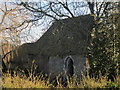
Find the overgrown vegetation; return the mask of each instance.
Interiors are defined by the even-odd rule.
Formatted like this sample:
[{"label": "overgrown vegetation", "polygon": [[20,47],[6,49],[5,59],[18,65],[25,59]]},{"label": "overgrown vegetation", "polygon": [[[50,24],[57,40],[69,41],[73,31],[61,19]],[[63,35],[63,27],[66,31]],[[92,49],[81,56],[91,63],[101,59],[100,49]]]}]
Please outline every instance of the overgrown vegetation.
[{"label": "overgrown vegetation", "polygon": [[[96,19],[95,20],[95,26],[91,32],[92,38],[91,36],[90,42],[91,44],[88,48],[89,52],[88,53],[90,64],[90,76],[83,76],[82,80],[79,82],[75,79],[70,79],[72,80],[68,81],[67,80],[68,84],[66,88],[120,88],[120,77],[119,73],[120,65],[119,67],[120,61],[120,10],[120,3],[116,3],[104,2],[99,3],[87,2],[85,5],[90,9],[91,13],[95,15]],[[30,27],[29,24],[31,23],[36,26],[39,24],[39,20],[41,20],[45,21],[43,17],[49,17],[51,21],[58,20],[66,17],[70,18],[71,17],[79,16],[81,15],[80,11],[78,14],[76,13],[81,9],[77,7],[79,7],[80,3],[74,2],[69,4],[66,0],[66,2],[56,2],[58,3],[50,2],[45,4],[37,3],[33,3],[25,2],[27,3],[22,2],[19,4],[18,2],[15,9],[9,9],[7,8],[7,4],[5,2],[5,11],[0,8],[4,13],[2,21],[0,23],[0,27],[3,41],[7,41],[7,43],[0,43],[3,45],[1,45],[3,50],[1,52],[0,50],[0,54],[4,57],[7,53],[15,48],[16,47],[12,45],[19,45],[20,41],[19,34],[20,32],[28,27]],[[13,77],[9,74],[4,74],[2,77],[2,87],[5,88],[51,88],[55,87],[49,81],[49,79],[47,80],[43,78],[39,77],[32,77],[26,78],[25,75],[21,76],[18,75],[18,74]],[[14,17],[12,16],[15,15],[15,16],[19,15],[18,18],[10,18],[11,21],[14,21],[14,23],[10,23],[6,24],[5,22],[9,21],[4,18],[8,16],[6,15]],[[4,59],[5,63],[9,62],[10,58],[10,55],[7,55]],[[58,86],[57,84],[56,88],[64,88],[64,87],[58,80]],[[69,7],[73,7],[70,5],[74,5],[73,14],[69,8]],[[10,37],[13,42],[10,45],[9,41]],[[26,18],[22,16],[27,16],[25,15],[32,16],[32,17]],[[15,23],[18,21],[17,20],[21,20],[20,23]],[[54,15],[51,15],[50,11],[52,11]],[[59,10],[60,7],[64,7],[60,9]],[[16,14],[12,14],[13,12]],[[20,17],[20,13],[22,14]],[[18,38],[16,37],[14,36],[18,36]],[[111,78],[112,81],[110,81]],[[69,13],[64,13],[67,12]],[[9,36],[8,38],[6,37]]]},{"label": "overgrown vegetation", "polygon": [[51,83],[50,83],[48,78],[47,81],[44,77],[43,78],[41,74],[41,77],[30,77],[26,78],[25,75],[20,76],[16,74],[15,73],[13,77],[9,74],[4,74],[2,78],[2,87],[4,88],[120,88],[120,76],[117,76],[115,82],[107,81],[107,77],[106,76],[102,76],[99,78],[98,79],[89,77],[90,76],[83,76],[82,80],[80,81],[78,81],[74,78],[67,81],[68,85],[65,87],[61,84],[61,81],[57,80],[58,85],[56,87]]},{"label": "overgrown vegetation", "polygon": [[120,42],[120,26],[119,28],[120,22],[119,24],[120,18],[119,12],[120,4],[118,3],[106,3],[107,7],[108,6],[104,11],[104,16],[102,17],[97,17],[95,23],[96,26],[95,27],[92,32],[91,44],[89,48],[88,47],[89,54],[90,68],[91,66],[90,73],[92,75],[97,77],[101,72],[103,75],[107,73],[109,74],[106,76],[110,77],[108,78],[114,81],[115,76],[119,74],[120,55],[120,46],[119,48]]}]

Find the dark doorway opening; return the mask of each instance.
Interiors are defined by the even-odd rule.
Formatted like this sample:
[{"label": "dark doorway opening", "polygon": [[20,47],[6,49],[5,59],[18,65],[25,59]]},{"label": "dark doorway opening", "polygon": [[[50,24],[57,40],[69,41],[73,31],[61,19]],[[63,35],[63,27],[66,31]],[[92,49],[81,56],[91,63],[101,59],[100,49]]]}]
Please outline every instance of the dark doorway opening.
[{"label": "dark doorway opening", "polygon": [[68,76],[72,77],[74,73],[74,72],[73,59],[71,57],[67,57],[65,60],[65,74]]}]

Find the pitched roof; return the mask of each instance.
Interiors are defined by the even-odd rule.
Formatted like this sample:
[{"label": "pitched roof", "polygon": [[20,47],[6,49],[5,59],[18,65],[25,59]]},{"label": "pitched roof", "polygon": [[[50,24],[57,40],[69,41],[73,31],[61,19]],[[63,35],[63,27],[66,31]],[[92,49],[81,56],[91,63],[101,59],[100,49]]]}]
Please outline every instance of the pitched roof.
[{"label": "pitched roof", "polygon": [[89,32],[92,28],[94,22],[92,21],[94,20],[92,16],[88,15],[83,15],[85,16],[81,16],[73,18],[69,18],[57,21],[55,21],[52,25],[47,31],[35,44],[37,45],[37,49],[40,53],[46,55],[51,56],[62,55],[60,56],[69,55],[73,55],[77,54],[84,55],[86,52],[86,46],[87,40],[87,36]]}]

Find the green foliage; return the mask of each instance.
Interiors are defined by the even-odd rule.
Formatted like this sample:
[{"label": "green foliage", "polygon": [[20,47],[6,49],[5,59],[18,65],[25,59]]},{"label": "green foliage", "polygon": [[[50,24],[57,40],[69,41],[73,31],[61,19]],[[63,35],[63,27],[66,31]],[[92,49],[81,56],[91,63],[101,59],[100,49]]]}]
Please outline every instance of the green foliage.
[{"label": "green foliage", "polygon": [[[115,76],[115,75],[119,74],[120,55],[120,29],[119,25],[120,15],[116,13],[114,13],[110,14],[109,11],[110,11],[114,12],[114,8],[112,6],[116,5],[117,8],[118,3],[115,4],[113,3],[108,6],[112,8],[113,9],[107,10],[105,11],[104,18],[99,17],[100,19],[98,22],[96,19],[95,23],[96,21],[96,27],[92,30],[91,34],[92,32],[91,44],[88,48],[89,54],[90,65],[91,69],[90,70],[90,74],[97,77],[101,73],[103,76],[106,73],[108,73],[108,77],[110,77],[114,78]],[[118,10],[117,12],[119,12]]]},{"label": "green foliage", "polygon": [[120,85],[117,84],[113,82],[108,82],[108,85],[105,87],[110,88],[120,88]]}]

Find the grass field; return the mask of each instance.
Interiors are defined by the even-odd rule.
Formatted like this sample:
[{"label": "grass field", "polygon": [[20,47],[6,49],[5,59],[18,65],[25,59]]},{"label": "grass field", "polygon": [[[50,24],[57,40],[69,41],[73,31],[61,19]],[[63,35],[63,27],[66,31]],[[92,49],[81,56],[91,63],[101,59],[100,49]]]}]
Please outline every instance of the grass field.
[{"label": "grass field", "polygon": [[88,76],[84,76],[80,82],[76,81],[76,79],[69,79],[71,80],[66,82],[69,84],[65,87],[58,81],[58,85],[56,87],[52,85],[53,84],[49,82],[49,79],[47,80],[44,79],[39,77],[40,78],[36,77],[34,77],[30,78],[32,77],[27,78],[23,75],[21,76],[17,75],[13,75],[15,76],[13,77],[12,78],[10,74],[4,74],[2,77],[2,88],[120,88],[120,76],[116,76],[118,77],[116,78],[115,82],[107,81],[107,80],[106,76],[101,76],[99,79],[91,78]]}]

